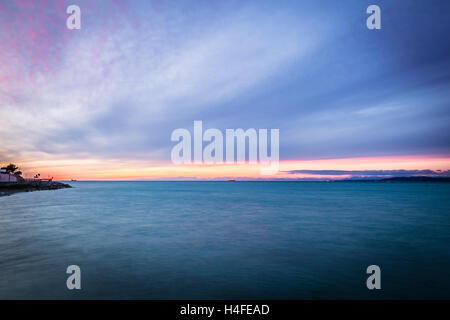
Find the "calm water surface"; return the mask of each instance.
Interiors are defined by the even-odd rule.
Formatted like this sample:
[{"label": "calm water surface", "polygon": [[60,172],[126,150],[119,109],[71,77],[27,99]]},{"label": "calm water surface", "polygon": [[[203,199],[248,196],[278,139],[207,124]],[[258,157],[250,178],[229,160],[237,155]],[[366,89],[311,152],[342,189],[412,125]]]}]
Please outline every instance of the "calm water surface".
[{"label": "calm water surface", "polygon": [[[233,298],[287,299],[346,298],[358,299],[385,298],[450,298],[450,183],[381,183],[359,182],[347,183],[301,182],[72,182],[73,189],[22,193],[0,198],[0,298],[77,298],[220,299]],[[66,287],[66,267],[73,264],[80,265],[82,272],[82,291],[69,291]],[[380,265],[382,273],[382,291],[369,291],[366,287],[366,267],[372,264]]]}]

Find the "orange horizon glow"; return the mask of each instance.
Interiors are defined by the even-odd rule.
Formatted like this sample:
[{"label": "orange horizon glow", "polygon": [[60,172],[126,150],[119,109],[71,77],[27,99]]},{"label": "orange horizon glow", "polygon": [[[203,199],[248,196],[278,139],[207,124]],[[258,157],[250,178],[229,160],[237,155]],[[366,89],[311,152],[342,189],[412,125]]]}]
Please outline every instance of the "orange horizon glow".
[{"label": "orange horizon glow", "polygon": [[278,173],[273,175],[261,175],[261,167],[257,164],[221,164],[209,165],[203,164],[175,165],[171,163],[154,163],[150,165],[144,161],[105,161],[96,159],[74,160],[67,159],[63,160],[35,161],[17,163],[27,179],[33,177],[36,173],[40,173],[42,178],[52,177],[56,180],[166,180],[180,180],[249,179],[305,179],[309,178],[320,179],[339,179],[351,177],[351,175],[345,175],[291,174],[285,171],[296,170],[339,170],[352,171],[375,170],[440,170],[445,171],[450,169],[450,155],[417,155],[415,156],[390,156],[300,160],[288,160],[280,161]]}]

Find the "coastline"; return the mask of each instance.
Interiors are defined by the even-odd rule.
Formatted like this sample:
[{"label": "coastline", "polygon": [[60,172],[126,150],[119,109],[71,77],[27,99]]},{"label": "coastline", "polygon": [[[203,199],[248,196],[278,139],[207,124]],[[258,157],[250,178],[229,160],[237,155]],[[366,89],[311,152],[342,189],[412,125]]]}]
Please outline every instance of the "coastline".
[{"label": "coastline", "polygon": [[69,185],[61,182],[49,181],[23,181],[25,182],[9,183],[0,183],[0,196],[8,196],[20,192],[28,192],[46,190],[55,190],[69,188],[73,187]]}]

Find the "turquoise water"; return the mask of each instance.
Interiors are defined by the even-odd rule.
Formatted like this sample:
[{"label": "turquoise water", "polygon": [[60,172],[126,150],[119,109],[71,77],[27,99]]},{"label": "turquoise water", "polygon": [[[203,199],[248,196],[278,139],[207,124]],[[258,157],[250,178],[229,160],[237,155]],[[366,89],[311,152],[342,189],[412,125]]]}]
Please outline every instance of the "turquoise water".
[{"label": "turquoise water", "polygon": [[[0,198],[0,298],[80,298],[223,299],[310,299],[349,298],[353,299],[406,298],[450,298],[450,183],[383,183],[361,182],[344,183],[308,182],[71,182],[73,189],[22,193]],[[66,289],[66,267],[73,264],[81,266],[82,291]],[[381,290],[369,291],[366,287],[366,267],[372,264],[381,266]]]}]

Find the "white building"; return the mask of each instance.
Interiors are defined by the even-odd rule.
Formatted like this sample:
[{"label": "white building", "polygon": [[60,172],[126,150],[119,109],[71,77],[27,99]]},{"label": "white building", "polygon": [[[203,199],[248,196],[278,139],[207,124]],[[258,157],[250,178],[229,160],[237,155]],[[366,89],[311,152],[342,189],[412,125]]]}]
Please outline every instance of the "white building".
[{"label": "white building", "polygon": [[0,174],[0,182],[17,182],[17,177],[11,174],[1,171]]}]

